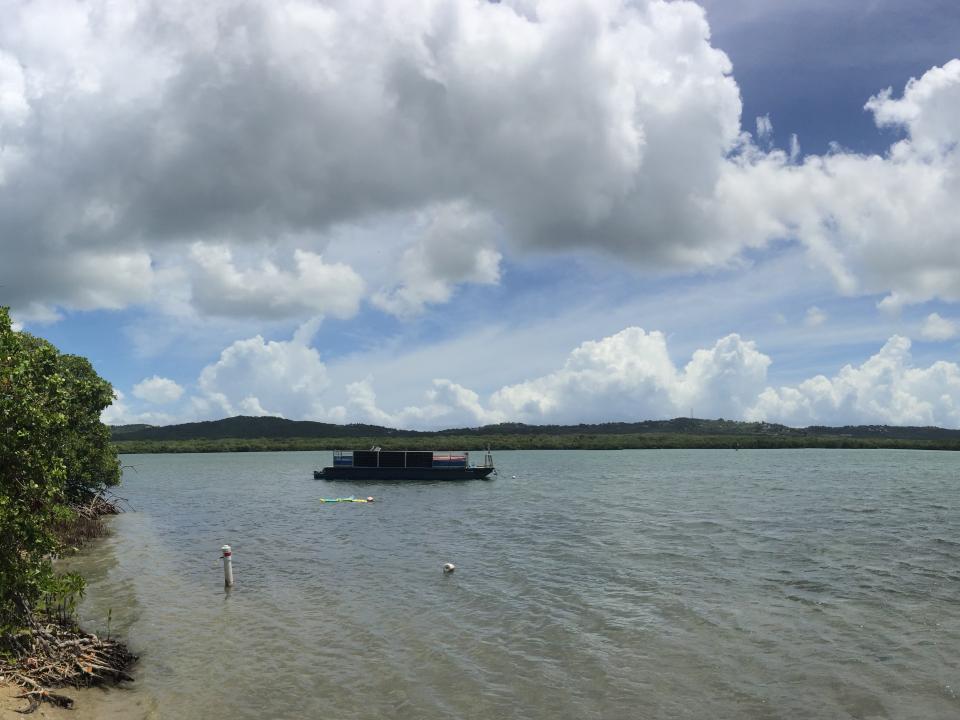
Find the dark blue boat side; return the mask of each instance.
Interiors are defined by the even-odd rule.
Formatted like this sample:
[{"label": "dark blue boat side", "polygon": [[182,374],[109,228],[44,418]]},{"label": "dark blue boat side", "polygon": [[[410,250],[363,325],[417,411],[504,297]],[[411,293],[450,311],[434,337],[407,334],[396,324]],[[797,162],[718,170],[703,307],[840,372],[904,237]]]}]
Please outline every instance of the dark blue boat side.
[{"label": "dark blue boat side", "polygon": [[476,466],[469,465],[469,453],[443,453],[431,451],[384,451],[376,447],[368,451],[333,451],[333,465],[314,471],[314,478],[328,480],[457,480],[484,479],[495,473],[491,453],[487,451],[482,465]]}]

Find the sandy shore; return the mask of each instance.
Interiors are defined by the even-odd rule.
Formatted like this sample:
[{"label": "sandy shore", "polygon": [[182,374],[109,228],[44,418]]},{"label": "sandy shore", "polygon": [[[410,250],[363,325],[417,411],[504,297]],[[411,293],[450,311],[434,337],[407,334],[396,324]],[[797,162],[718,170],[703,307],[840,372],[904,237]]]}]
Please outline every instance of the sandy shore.
[{"label": "sandy shore", "polygon": [[[29,705],[26,700],[15,698],[23,691],[19,687],[7,684],[0,684],[0,718],[13,718],[18,716],[15,711],[26,709]],[[29,717],[40,718],[77,718],[81,716],[70,710],[54,707],[48,703],[44,703]],[[68,696],[73,697],[72,693],[66,692]]]},{"label": "sandy shore", "polygon": [[23,691],[19,687],[10,684],[0,683],[0,717],[4,720],[21,717],[32,718],[46,718],[52,720],[145,720],[156,716],[144,704],[144,700],[123,687],[74,689],[66,688],[57,691],[75,700],[73,710],[55,707],[48,703],[43,703],[32,715],[21,715],[14,711],[26,709],[29,704],[24,700],[15,698]]}]

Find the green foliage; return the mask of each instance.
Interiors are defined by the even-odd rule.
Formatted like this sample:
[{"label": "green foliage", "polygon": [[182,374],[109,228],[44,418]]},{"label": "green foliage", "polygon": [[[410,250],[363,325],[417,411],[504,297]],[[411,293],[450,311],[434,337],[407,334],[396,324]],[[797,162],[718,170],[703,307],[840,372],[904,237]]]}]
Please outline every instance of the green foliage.
[{"label": "green foliage", "polygon": [[53,345],[39,338],[12,330],[8,308],[0,308],[0,632],[19,626],[43,598],[55,595],[77,580],[59,580],[54,576],[49,558],[61,550],[55,529],[73,516],[68,502],[79,500],[100,489],[119,482],[120,471],[115,449],[110,445],[108,430],[99,420],[100,412],[111,402],[112,388],[94,372],[89,363],[80,357],[61,354]]},{"label": "green foliage", "polygon": [[111,404],[113,397],[113,387],[97,375],[89,361],[79,356],[63,355],[60,360],[66,383],[65,391],[70,399],[67,410],[69,431],[65,436],[62,451],[67,473],[65,490],[69,501],[82,501],[104,488],[119,485],[121,477],[121,470],[117,453],[111,442],[109,428],[100,421],[100,412]]},{"label": "green foliage", "polygon": [[79,574],[73,573],[52,576],[39,603],[38,609],[47,619],[64,624],[74,615],[79,600],[83,598],[85,590],[85,581]]},{"label": "green foliage", "polygon": [[960,450],[960,440],[939,440],[801,435],[703,435],[684,433],[581,434],[461,435],[422,433],[414,437],[371,436],[326,438],[240,438],[173,440],[116,440],[115,444],[121,453],[256,452],[261,451],[322,451],[340,449],[364,449],[377,445],[387,450],[403,449],[416,450],[480,449],[488,446],[494,450],[569,449],[613,450],[628,449],[763,449],[786,448],[911,449]]}]

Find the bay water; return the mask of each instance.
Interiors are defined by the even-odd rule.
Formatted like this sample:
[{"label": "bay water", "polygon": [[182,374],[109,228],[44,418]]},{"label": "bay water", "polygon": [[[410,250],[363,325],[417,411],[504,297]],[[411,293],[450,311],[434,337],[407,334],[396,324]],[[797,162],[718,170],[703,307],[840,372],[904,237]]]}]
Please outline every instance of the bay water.
[{"label": "bay water", "polygon": [[[112,520],[112,534],[68,562],[90,582],[80,613],[87,629],[124,638],[141,657],[132,686],[103,694],[98,717],[241,719],[248,718],[532,718],[960,718],[960,454],[917,451],[769,450],[495,452],[499,475],[491,481],[357,484],[312,480],[312,469],[330,464],[330,452],[126,455],[122,494],[135,510]],[[233,545],[236,586],[225,592],[219,547]],[[319,497],[374,495],[374,504],[321,504]],[[448,576],[440,568],[449,561],[458,569]]]}]

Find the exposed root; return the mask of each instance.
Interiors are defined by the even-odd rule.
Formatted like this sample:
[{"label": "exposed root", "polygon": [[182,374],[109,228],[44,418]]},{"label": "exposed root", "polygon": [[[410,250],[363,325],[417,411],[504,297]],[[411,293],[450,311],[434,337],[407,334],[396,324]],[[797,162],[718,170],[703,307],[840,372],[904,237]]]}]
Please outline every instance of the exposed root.
[{"label": "exposed root", "polygon": [[[40,613],[33,613],[24,605],[28,627],[20,632],[0,636],[0,680],[12,681],[26,691],[17,697],[30,703],[26,709],[16,711],[22,714],[33,713],[44,701],[65,709],[73,706],[72,698],[49,689],[70,686],[77,688],[134,680],[127,671],[137,658],[121,642],[82,632],[71,618],[71,612],[64,604]],[[76,516],[55,529],[66,546],[78,546],[87,540],[102,536],[105,530],[102,517],[123,512],[120,502],[126,500],[117,496],[105,497],[101,491],[81,502],[71,505]]]},{"label": "exposed root", "polygon": [[68,521],[60,523],[56,529],[58,535],[66,547],[79,547],[87,541],[103,536],[107,530],[103,518],[107,516],[120,514],[124,511],[121,503],[127,502],[124,498],[111,494],[107,495],[103,490],[84,500],[70,504],[75,516]]},{"label": "exposed root", "polygon": [[15,711],[21,714],[30,714],[37,710],[42,702],[48,702],[56,706],[69,709],[73,707],[74,702],[72,698],[40,687],[34,683],[29,678],[14,676],[16,681],[21,684],[30,683],[35,686],[34,688],[14,697],[21,699],[27,699],[29,703],[28,708]]},{"label": "exposed root", "polygon": [[26,689],[19,697],[27,700],[31,705],[20,713],[34,712],[42,701],[62,707],[72,707],[72,699],[48,689],[69,686],[76,688],[134,680],[127,671],[136,659],[122,643],[109,639],[103,640],[92,634],[84,633],[71,623],[59,624],[50,623],[45,625],[35,624],[29,633],[19,635],[15,642],[7,642],[8,656],[0,656],[0,676],[4,676]]}]

